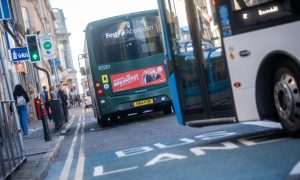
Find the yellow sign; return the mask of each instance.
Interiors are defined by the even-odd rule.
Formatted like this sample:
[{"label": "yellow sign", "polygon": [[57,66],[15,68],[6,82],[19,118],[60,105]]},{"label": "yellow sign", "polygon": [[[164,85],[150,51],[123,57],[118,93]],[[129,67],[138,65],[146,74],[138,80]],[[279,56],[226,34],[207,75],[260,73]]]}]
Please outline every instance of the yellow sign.
[{"label": "yellow sign", "polygon": [[147,100],[135,101],[134,103],[134,107],[145,106],[143,105],[153,104],[154,103],[153,99],[145,99]]},{"label": "yellow sign", "polygon": [[26,71],[26,66],[25,62],[19,62],[15,64],[15,68],[17,73],[23,73],[21,72],[25,73]]},{"label": "yellow sign", "polygon": [[102,75],[102,83],[108,83],[108,75]]}]

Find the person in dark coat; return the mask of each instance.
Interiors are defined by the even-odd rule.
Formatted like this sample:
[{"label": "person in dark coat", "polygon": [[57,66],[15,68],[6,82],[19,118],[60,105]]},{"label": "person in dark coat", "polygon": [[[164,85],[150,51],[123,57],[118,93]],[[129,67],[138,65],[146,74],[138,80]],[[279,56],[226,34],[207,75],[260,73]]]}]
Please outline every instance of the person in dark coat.
[{"label": "person in dark coat", "polygon": [[66,123],[67,121],[68,123],[68,111],[67,107],[68,101],[68,97],[64,90],[63,90],[61,86],[58,91],[58,97],[60,98],[63,111]]},{"label": "person in dark coat", "polygon": [[16,103],[18,113],[20,117],[20,121],[21,125],[24,135],[28,135],[28,121],[27,114],[28,116],[27,104],[29,101],[29,97],[27,93],[22,86],[23,85],[17,84],[19,85],[16,85],[13,93],[14,99]]}]

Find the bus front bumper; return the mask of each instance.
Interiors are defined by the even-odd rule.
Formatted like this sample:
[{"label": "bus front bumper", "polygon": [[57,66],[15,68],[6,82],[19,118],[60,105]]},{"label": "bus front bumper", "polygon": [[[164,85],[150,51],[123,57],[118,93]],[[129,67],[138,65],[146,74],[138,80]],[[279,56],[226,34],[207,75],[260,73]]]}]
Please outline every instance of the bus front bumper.
[{"label": "bus front bumper", "polygon": [[146,99],[142,99],[134,101],[124,103],[120,104],[117,111],[120,113],[125,113],[123,114],[132,113],[141,113],[147,110],[159,111],[164,109],[167,105],[168,106],[172,105],[172,102],[170,98],[166,95],[160,95],[162,96],[151,97]]}]

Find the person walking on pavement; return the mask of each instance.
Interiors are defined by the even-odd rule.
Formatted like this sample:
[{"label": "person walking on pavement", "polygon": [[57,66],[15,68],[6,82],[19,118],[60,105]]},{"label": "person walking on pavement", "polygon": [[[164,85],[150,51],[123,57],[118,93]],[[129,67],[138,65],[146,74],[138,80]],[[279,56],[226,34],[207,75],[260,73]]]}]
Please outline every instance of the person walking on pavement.
[{"label": "person walking on pavement", "polygon": [[47,88],[46,86],[41,87],[43,88],[40,94],[44,101],[45,108],[48,116],[49,118],[50,119],[51,119],[51,115],[50,112],[51,114],[50,110],[51,112],[50,108],[50,104],[49,97],[48,93]]},{"label": "person walking on pavement", "polygon": [[49,88],[51,96],[52,101],[53,100],[57,100],[58,98],[57,91],[56,93],[56,88],[53,86],[49,87]]},{"label": "person walking on pavement", "polygon": [[24,135],[28,135],[28,126],[27,109],[27,104],[29,101],[29,97],[28,95],[22,86],[23,85],[17,84],[15,87],[13,94],[15,102],[16,102],[17,110],[20,117],[21,125]]},{"label": "person walking on pavement", "polygon": [[67,95],[62,88],[61,86],[58,91],[58,95],[61,101],[61,103],[63,111],[65,117],[65,121],[68,122],[68,115],[67,102],[68,98]]}]

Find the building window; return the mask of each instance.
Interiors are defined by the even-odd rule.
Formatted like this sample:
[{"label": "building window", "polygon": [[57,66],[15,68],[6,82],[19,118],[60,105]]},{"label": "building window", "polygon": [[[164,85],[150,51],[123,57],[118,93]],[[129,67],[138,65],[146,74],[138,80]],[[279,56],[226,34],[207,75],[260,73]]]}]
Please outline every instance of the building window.
[{"label": "building window", "polygon": [[22,14],[24,23],[25,29],[29,29],[31,27],[30,22],[29,16],[27,8],[23,7],[21,7]]},{"label": "building window", "polygon": [[60,29],[60,24],[58,23],[53,24],[55,25],[55,29],[58,30]]}]

